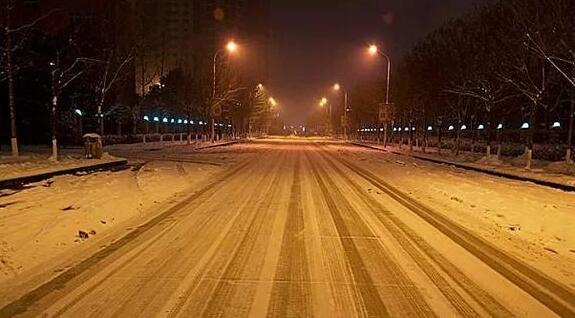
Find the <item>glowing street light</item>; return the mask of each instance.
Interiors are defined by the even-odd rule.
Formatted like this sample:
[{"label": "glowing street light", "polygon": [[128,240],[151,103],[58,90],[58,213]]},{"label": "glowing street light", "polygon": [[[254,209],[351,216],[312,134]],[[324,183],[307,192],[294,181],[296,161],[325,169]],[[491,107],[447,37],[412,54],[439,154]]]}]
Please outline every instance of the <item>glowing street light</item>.
[{"label": "glowing street light", "polygon": [[344,140],[347,140],[347,112],[349,111],[348,106],[348,94],[347,90],[342,87],[339,83],[335,83],[333,86],[333,90],[336,91],[342,91],[344,95],[344,113],[343,111],[344,122],[343,126]]},{"label": "glowing street light", "polygon": [[[220,114],[216,114],[215,111],[216,89],[217,89],[216,85],[217,81],[217,60],[219,55],[224,49],[219,49],[214,53],[213,60],[213,71],[212,102],[210,114],[211,118],[211,139],[213,143],[215,140],[215,127],[214,129],[215,118],[213,117]],[[232,40],[226,44],[225,49],[229,54],[233,54],[238,50],[238,46],[236,42]]]},{"label": "glowing street light", "polygon": [[227,48],[228,52],[233,53],[237,51],[238,47],[238,45],[233,41],[229,41],[226,46],[226,50]]},{"label": "glowing street light", "polygon": [[378,47],[374,44],[370,44],[372,45],[369,45],[368,49],[368,53],[372,55],[376,55],[378,52]]},{"label": "glowing street light", "polygon": [[[386,89],[386,98],[385,103],[386,107],[389,107],[390,103],[390,92],[391,70],[391,57],[386,54],[378,49],[377,45],[373,44],[372,44],[368,46],[368,53],[372,56],[378,55],[378,54],[384,57],[387,61],[387,66]],[[387,143],[387,123],[385,123],[384,128],[385,126],[384,137],[384,147],[386,147]]]},{"label": "glowing street light", "polygon": [[321,108],[322,107],[323,107],[328,104],[328,99],[326,97],[322,97],[319,104]]}]

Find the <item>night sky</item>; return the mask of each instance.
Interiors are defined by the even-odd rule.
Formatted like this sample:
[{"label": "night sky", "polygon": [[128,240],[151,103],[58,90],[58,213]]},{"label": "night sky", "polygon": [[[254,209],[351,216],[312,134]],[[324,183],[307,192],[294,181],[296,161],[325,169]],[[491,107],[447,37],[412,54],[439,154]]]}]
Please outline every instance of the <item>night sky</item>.
[{"label": "night sky", "polygon": [[445,21],[453,17],[461,15],[472,9],[474,4],[484,2],[485,0],[296,0],[272,0],[272,45],[270,79],[270,89],[281,103],[283,112],[288,121],[295,123],[305,120],[307,115],[317,104],[318,98],[322,95],[330,96],[329,86],[336,81],[350,87],[359,81],[383,75],[384,71],[383,59],[372,59],[365,54],[366,43],[376,42],[398,62],[403,54],[421,38]]}]

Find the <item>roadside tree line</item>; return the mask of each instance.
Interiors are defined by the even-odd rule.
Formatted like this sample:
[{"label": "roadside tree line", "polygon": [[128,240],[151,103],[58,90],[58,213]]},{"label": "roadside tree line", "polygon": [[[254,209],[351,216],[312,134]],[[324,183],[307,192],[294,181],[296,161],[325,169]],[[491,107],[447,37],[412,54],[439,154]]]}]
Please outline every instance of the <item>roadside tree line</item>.
[{"label": "roadside tree line", "polygon": [[[501,0],[477,8],[465,16],[452,20],[430,33],[409,52],[395,71],[392,87],[394,105],[390,122],[384,124],[396,129],[395,136],[412,145],[417,139],[425,146],[433,142],[437,147],[442,147],[442,137],[447,134],[453,138],[452,150],[459,152],[463,134],[472,139],[472,144],[481,140],[486,155],[500,154],[504,136],[510,140],[521,140],[525,147],[524,154],[527,166],[531,166],[534,144],[553,142],[557,148],[564,150],[567,162],[572,162],[575,96],[575,2],[571,0]],[[372,125],[378,127],[372,116]]]},{"label": "roadside tree line", "polygon": [[84,129],[102,134],[134,135],[145,132],[145,119],[154,116],[171,119],[166,123],[159,123],[166,130],[187,131],[189,141],[192,130],[208,133],[209,128],[182,124],[209,120],[213,105],[221,106],[222,111],[220,123],[233,124],[236,133],[247,133],[250,127],[255,130],[265,126],[270,116],[267,92],[263,91],[255,80],[240,77],[241,71],[226,58],[218,59],[217,71],[216,94],[212,94],[212,57],[215,44],[199,43],[193,48],[194,68],[189,67],[191,61],[183,61],[177,66],[169,66],[163,57],[167,56],[167,47],[153,47],[148,39],[153,22],[142,8],[136,8],[134,3],[122,0],[110,2],[110,7],[101,14],[89,19],[72,19],[72,13],[63,8],[55,8],[41,16],[21,21],[22,2],[15,0],[1,0],[0,5],[0,122],[0,137],[9,137],[13,157],[19,155],[18,138],[23,134],[28,143],[46,143],[51,139],[53,159],[57,159],[59,143],[77,143]]}]

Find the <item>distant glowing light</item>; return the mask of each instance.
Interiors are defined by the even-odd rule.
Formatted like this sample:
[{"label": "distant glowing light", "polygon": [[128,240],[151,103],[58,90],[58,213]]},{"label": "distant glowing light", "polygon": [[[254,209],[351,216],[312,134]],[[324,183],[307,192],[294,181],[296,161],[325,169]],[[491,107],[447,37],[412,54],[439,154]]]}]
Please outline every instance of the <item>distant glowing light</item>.
[{"label": "distant glowing light", "polygon": [[550,127],[553,128],[560,128],[561,126],[560,122],[554,122],[552,126]]},{"label": "distant glowing light", "polygon": [[453,131],[455,129],[453,125],[450,125],[448,129],[449,131]]},{"label": "distant glowing light", "polygon": [[500,129],[498,130],[503,129],[503,124],[498,124],[497,128],[495,129]]},{"label": "distant glowing light", "polygon": [[159,122],[160,121],[158,117],[154,117],[153,120],[155,122]]},{"label": "distant glowing light", "polygon": [[409,127],[405,127],[404,131],[407,131],[405,132],[409,131]]},{"label": "distant glowing light", "polygon": [[466,130],[467,128],[467,126],[466,125],[462,125],[461,128],[461,130]]},{"label": "distant glowing light", "polygon": [[163,118],[163,123],[168,123],[169,119],[168,121],[168,118]]},{"label": "distant glowing light", "polygon": [[188,124],[188,120],[184,120],[184,124]]},{"label": "distant glowing light", "polygon": [[397,128],[395,126],[393,129],[394,132],[397,132]]},{"label": "distant glowing light", "polygon": [[433,127],[432,126],[428,126],[427,129],[428,131],[432,131],[433,129]]},{"label": "distant glowing light", "polygon": [[368,49],[369,54],[374,55],[378,53],[378,47],[374,44],[373,44],[369,46]]},{"label": "distant glowing light", "polygon": [[182,122],[182,119],[178,119],[177,123],[180,124],[182,124],[183,120]]},{"label": "distant glowing light", "polygon": [[148,116],[144,116],[143,118],[145,121],[149,121],[149,117]]},{"label": "distant glowing light", "polygon": [[171,123],[175,123],[175,119],[171,119],[170,121]]},{"label": "distant glowing light", "polygon": [[521,127],[521,129],[529,129],[529,123],[523,123]]},{"label": "distant glowing light", "polygon": [[[199,121],[199,125],[204,125],[203,121]],[[193,125],[193,122],[192,123]]]},{"label": "distant glowing light", "polygon": [[234,53],[236,50],[237,52],[238,47],[237,43],[233,42],[235,41],[231,41],[227,43],[226,48],[229,51],[227,52]]},{"label": "distant glowing light", "polygon": [[74,111],[77,115],[82,116],[83,116],[83,114],[81,110],[79,109],[75,109]]},{"label": "distant glowing light", "polygon": [[478,130],[484,130],[485,128],[486,127],[482,124],[481,123],[478,127]]},{"label": "distant glowing light", "polygon": [[412,127],[411,131],[412,129],[412,131],[416,131],[416,127]]}]

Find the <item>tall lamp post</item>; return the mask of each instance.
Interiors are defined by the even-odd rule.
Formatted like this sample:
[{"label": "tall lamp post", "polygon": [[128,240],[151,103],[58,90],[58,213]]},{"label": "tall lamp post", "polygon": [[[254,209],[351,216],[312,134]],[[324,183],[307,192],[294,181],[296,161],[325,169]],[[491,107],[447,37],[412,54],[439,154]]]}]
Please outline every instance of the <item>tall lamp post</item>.
[{"label": "tall lamp post", "polygon": [[344,103],[343,122],[342,124],[343,128],[344,140],[347,140],[347,130],[348,126],[347,113],[349,111],[348,106],[348,92],[347,90],[343,88],[343,86],[338,83],[337,83],[332,86],[335,91],[339,91],[343,92],[344,98]]},{"label": "tall lamp post", "polygon": [[268,116],[268,121],[266,124],[266,135],[269,135],[269,133],[272,123],[273,117],[272,119],[273,114],[272,116],[273,111],[278,105],[277,101],[272,97],[269,97],[268,101],[269,103],[268,111],[269,110]]},{"label": "tall lamp post", "polygon": [[221,116],[221,108],[218,110],[216,106],[220,107],[222,106],[216,103],[217,87],[217,64],[219,55],[224,51],[226,51],[231,54],[235,53],[238,49],[238,45],[233,41],[229,41],[223,49],[219,49],[214,53],[213,60],[213,76],[212,97],[212,101],[210,110],[210,114],[211,120],[210,119],[211,129],[211,141],[215,143],[215,117]]},{"label": "tall lamp post", "polygon": [[328,122],[328,133],[331,134],[332,128],[332,112],[331,105],[326,97],[322,97],[319,104],[320,107],[323,108],[327,106]]},{"label": "tall lamp post", "polygon": [[[390,97],[389,99],[390,93],[391,71],[391,58],[386,54],[377,48],[379,47],[373,44],[368,47],[368,51],[370,55],[374,56],[378,54],[382,56],[386,59],[387,63],[387,67],[386,90],[386,96],[385,105],[387,109],[390,105]],[[388,146],[387,145],[387,122],[385,122],[384,125],[384,147]]]}]

